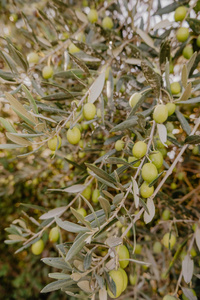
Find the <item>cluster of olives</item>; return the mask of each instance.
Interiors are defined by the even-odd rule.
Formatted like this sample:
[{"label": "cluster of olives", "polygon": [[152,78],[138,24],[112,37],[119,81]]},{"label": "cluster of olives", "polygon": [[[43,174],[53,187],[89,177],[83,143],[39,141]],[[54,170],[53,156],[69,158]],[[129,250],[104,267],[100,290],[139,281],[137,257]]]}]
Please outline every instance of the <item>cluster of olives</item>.
[{"label": "cluster of olives", "polygon": [[[176,22],[182,22],[185,18],[187,14],[187,8],[184,6],[179,6],[175,11],[174,18]],[[189,36],[189,29],[186,27],[180,27],[177,31],[176,36],[178,41],[181,42],[185,42],[188,40]],[[189,59],[190,59],[194,52],[191,44],[189,44],[185,46],[182,53],[184,58]],[[196,39],[196,43],[199,48],[200,46],[200,37],[199,35]]]},{"label": "cluster of olives", "polygon": [[[45,244],[44,246],[44,241],[41,239],[38,240],[38,241],[32,244],[31,249],[32,253],[35,255],[39,255],[43,252],[44,248]],[[60,235],[59,228],[56,226],[52,228],[49,233],[49,241],[53,243],[56,243],[59,239]]]}]

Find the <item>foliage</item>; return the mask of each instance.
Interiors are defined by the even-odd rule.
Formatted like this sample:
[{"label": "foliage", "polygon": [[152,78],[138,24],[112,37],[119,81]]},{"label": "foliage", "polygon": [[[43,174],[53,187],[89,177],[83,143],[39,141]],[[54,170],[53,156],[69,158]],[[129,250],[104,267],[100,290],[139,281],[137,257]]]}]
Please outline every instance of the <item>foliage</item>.
[{"label": "foliage", "polygon": [[[15,249],[18,264],[13,273],[5,263],[0,276],[7,276],[12,273],[11,286],[21,288],[13,295],[13,299],[36,297],[41,289],[41,299],[53,299],[60,298],[107,299],[107,289],[110,295],[119,295],[121,299],[162,299],[167,293],[180,298],[183,294],[193,300],[198,298],[188,288],[193,288],[199,294],[200,264],[198,256],[200,249],[199,198],[199,124],[200,81],[199,65],[200,51],[196,42],[200,33],[198,1],[178,1],[163,8],[162,1],[138,1],[136,6],[129,1],[65,1],[53,0],[9,3],[5,1],[0,2],[3,11],[0,47],[1,118],[0,153],[1,166],[0,193],[3,200],[1,205],[2,213],[6,215],[6,246],[2,246],[5,252]],[[118,266],[124,266],[130,281],[126,289],[116,289],[117,277],[108,274],[121,274]],[[180,23],[170,20],[170,16],[180,5],[186,5],[187,11]],[[41,255],[35,256],[31,253],[32,246],[41,238],[46,246]],[[57,224],[59,228],[59,239],[56,243],[49,242],[48,235]],[[188,44],[194,49],[188,60],[181,54]],[[122,243],[129,254],[122,260],[117,250]],[[176,38],[177,29],[187,28],[187,36]],[[156,165],[152,157],[159,150],[159,161]],[[34,286],[31,290],[22,285],[23,281]],[[110,17],[109,24],[102,23],[106,16]],[[1,290],[9,300],[8,291]],[[46,280],[48,275],[53,281]]]}]

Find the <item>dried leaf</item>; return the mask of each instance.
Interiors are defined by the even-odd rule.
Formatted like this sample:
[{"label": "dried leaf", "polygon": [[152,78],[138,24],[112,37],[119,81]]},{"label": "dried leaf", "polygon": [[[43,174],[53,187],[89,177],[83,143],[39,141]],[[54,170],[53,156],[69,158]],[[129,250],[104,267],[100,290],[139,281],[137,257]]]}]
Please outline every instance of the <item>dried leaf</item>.
[{"label": "dried leaf", "polygon": [[99,290],[99,300],[107,300],[107,292],[105,287],[103,287],[103,288]]}]

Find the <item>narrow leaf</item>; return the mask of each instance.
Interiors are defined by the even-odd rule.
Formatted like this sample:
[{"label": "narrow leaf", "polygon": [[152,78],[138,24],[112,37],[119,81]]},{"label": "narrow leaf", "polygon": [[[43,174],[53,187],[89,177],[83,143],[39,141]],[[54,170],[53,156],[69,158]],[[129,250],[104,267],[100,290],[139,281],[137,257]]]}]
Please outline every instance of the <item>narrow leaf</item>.
[{"label": "narrow leaf", "polygon": [[191,129],[189,124],[188,122],[181,112],[176,108],[176,111],[175,112],[177,117],[180,122],[183,129],[188,135],[191,133]]},{"label": "narrow leaf", "polygon": [[150,198],[148,198],[147,201],[147,206],[149,213],[149,215],[145,210],[144,215],[144,222],[147,224],[152,221],[153,218],[155,214],[155,208],[154,201]]},{"label": "narrow leaf", "polygon": [[139,204],[139,190],[138,185],[136,181],[132,176],[131,179],[132,177],[133,189],[133,193],[134,197],[135,207],[138,208]]},{"label": "narrow leaf", "polygon": [[85,227],[83,227],[77,224],[67,221],[63,221],[58,217],[56,215],[55,220],[58,226],[65,230],[69,232],[77,233],[82,232],[86,232],[89,230]]},{"label": "narrow leaf", "polygon": [[90,231],[92,228],[89,222],[85,220],[85,218],[73,208],[71,206],[70,209],[73,214],[76,218],[76,219],[86,226]]},{"label": "narrow leaf", "polygon": [[54,217],[59,216],[65,212],[67,207],[65,206],[61,207],[59,207],[51,210],[41,216],[40,217],[41,220],[44,220],[49,219]]},{"label": "narrow leaf", "polygon": [[98,198],[98,199],[101,206],[105,213],[107,219],[108,219],[111,211],[111,208],[108,200],[101,196]]},{"label": "narrow leaf", "polygon": [[22,84],[22,88],[26,95],[26,96],[28,99],[33,109],[34,113],[38,114],[38,109],[35,101],[28,89],[23,85]]},{"label": "narrow leaf", "polygon": [[0,121],[2,125],[8,132],[12,133],[16,133],[17,132],[10,122],[5,119],[1,117],[0,116]]},{"label": "narrow leaf", "polygon": [[76,254],[80,252],[85,245],[86,244],[86,240],[90,235],[86,233],[84,234],[83,234],[77,239],[75,241],[69,250],[66,256],[65,260],[67,261],[74,257]]},{"label": "narrow leaf", "polygon": [[103,179],[112,183],[116,183],[116,180],[107,173],[101,169],[95,166],[96,165],[88,164],[87,162],[86,166],[93,172],[98,176]]},{"label": "narrow leaf", "polygon": [[7,132],[6,131],[6,135],[8,138],[9,139],[13,142],[19,145],[27,147],[26,146],[32,145],[30,144],[33,144],[29,141],[21,137],[15,136],[11,133]]},{"label": "narrow leaf", "polygon": [[103,89],[105,80],[105,72],[102,72],[97,78],[89,89],[88,103],[89,102],[94,103],[96,100],[100,95]]},{"label": "narrow leaf", "polygon": [[183,87],[186,88],[188,79],[188,74],[186,65],[184,64],[182,69],[181,80]]},{"label": "narrow leaf", "polygon": [[164,124],[157,124],[157,127],[160,140],[165,147],[169,147],[166,145],[167,137],[167,130]]},{"label": "narrow leaf", "polygon": [[190,283],[191,280],[193,275],[194,266],[194,262],[190,257],[188,254],[184,257],[184,260],[182,262],[182,267],[183,277],[185,281],[187,284]]}]

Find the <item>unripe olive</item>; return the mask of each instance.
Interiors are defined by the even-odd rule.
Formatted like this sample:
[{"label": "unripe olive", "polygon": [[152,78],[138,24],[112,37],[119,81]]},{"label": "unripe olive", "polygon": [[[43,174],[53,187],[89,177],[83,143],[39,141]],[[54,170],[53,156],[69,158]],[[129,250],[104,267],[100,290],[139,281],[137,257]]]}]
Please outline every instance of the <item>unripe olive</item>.
[{"label": "unripe olive", "polygon": [[87,17],[89,21],[89,22],[94,23],[96,23],[98,19],[98,13],[96,9],[90,9],[89,13],[88,13]]},{"label": "unripe olive", "polygon": [[[62,141],[60,136],[56,137],[58,136],[54,136],[53,138],[48,141],[48,146],[51,151],[56,151],[56,146],[57,148],[58,150],[61,146],[62,142]],[[58,143],[58,147],[57,147],[57,143]]]},{"label": "unripe olive", "polygon": [[86,42],[86,38],[84,33],[82,32],[81,32],[77,34],[75,38],[77,41],[84,42],[85,43]]},{"label": "unripe olive", "polygon": [[109,30],[113,28],[114,25],[112,19],[109,17],[105,17],[102,22],[102,26],[105,30],[108,29],[109,29]]},{"label": "unripe olive", "polygon": [[129,280],[131,284],[131,285],[135,285],[137,281],[137,274],[132,275],[134,274],[130,274],[129,276]]},{"label": "unripe olive", "polygon": [[168,117],[168,110],[166,106],[167,105],[164,105],[160,104],[162,105],[157,105],[154,110],[153,114],[153,118],[156,122],[157,123],[162,123],[166,121]]},{"label": "unripe olive", "polygon": [[163,299],[164,300],[176,300],[178,299],[170,295],[165,295]]},{"label": "unripe olive", "polygon": [[153,253],[157,254],[161,253],[162,249],[162,244],[160,242],[156,241],[153,245]]},{"label": "unripe olive", "polygon": [[163,244],[166,248],[171,249],[173,248],[176,242],[176,238],[174,234],[166,233],[163,238],[162,241]]},{"label": "unripe olive", "polygon": [[100,195],[100,193],[99,189],[94,189],[92,193],[92,199],[93,203],[98,203],[98,199]]},{"label": "unripe olive", "polygon": [[174,18],[176,22],[181,21],[183,21],[186,16],[187,10],[185,6],[182,6],[178,7],[175,11]]},{"label": "unripe olive", "polygon": [[165,209],[162,214],[162,219],[165,220],[165,221],[170,219],[170,210],[169,209]]},{"label": "unripe olive", "polygon": [[137,103],[140,99],[142,95],[139,93],[138,92],[134,93],[130,98],[129,101],[129,105],[133,108]]},{"label": "unripe olive", "polygon": [[198,146],[194,146],[193,150],[192,148],[192,152],[194,155],[198,155],[199,153],[199,147]]},{"label": "unripe olive", "polygon": [[200,46],[200,34],[197,38],[196,43],[199,48]]},{"label": "unripe olive", "polygon": [[147,151],[147,145],[146,143],[142,141],[139,141],[135,143],[132,149],[132,153],[134,157],[139,158],[143,157],[146,153]]},{"label": "unripe olive", "polygon": [[168,112],[168,116],[170,116],[175,112],[176,106],[174,103],[167,103],[166,105]]},{"label": "unripe olive", "polygon": [[[123,226],[121,232],[122,230],[122,234],[126,231],[127,227],[128,226]],[[128,239],[131,235],[131,231],[129,230],[126,235],[126,236]]]},{"label": "unripe olive", "polygon": [[50,242],[54,242],[54,243],[58,241],[60,234],[59,233],[59,229],[56,225],[56,227],[54,227],[50,230],[49,234],[49,238]]},{"label": "unripe olive", "polygon": [[192,46],[193,45],[186,45],[188,46],[184,47],[182,54],[183,54],[184,58],[189,59],[191,58],[194,52]]},{"label": "unripe olive", "polygon": [[116,151],[121,151],[124,147],[124,142],[121,140],[119,140],[115,142],[115,147]]},{"label": "unripe olive", "polygon": [[180,27],[177,31],[176,36],[178,41],[180,42],[184,42],[188,39],[189,35],[189,29],[185,27]]},{"label": "unripe olive", "polygon": [[42,75],[44,79],[48,79],[52,77],[53,75],[53,68],[50,66],[45,66],[42,71]]},{"label": "unripe olive", "polygon": [[[139,159],[133,156],[129,156],[128,159],[128,163],[130,163],[137,160]],[[140,163],[140,161],[139,161],[132,166],[134,167],[139,167]]]},{"label": "unripe olive", "polygon": [[91,187],[89,186],[87,186],[83,191],[81,194],[83,196],[88,200],[90,200],[92,192]]},{"label": "unripe olive", "polygon": [[123,290],[124,286],[123,274],[122,273],[120,270],[113,270],[109,272],[109,274],[112,279],[115,283],[116,287],[116,296],[111,292],[109,288],[107,288],[108,294],[111,298],[116,298],[120,296]]},{"label": "unripe olive", "polygon": [[150,183],[151,182],[158,176],[158,172],[156,166],[152,163],[147,163],[143,165],[142,170],[142,178],[146,181]]},{"label": "unripe olive", "polygon": [[179,83],[177,82],[173,82],[170,86],[172,94],[176,95],[180,93],[181,91],[181,87]]},{"label": "unripe olive", "polygon": [[128,282],[128,278],[127,274],[124,269],[120,268],[118,270],[122,273],[123,279],[123,288],[122,292],[125,291],[126,287],[127,289]]},{"label": "unripe olive", "polygon": [[174,131],[174,127],[173,123],[169,122],[166,123],[166,128],[168,133],[172,133],[173,129]]},{"label": "unripe olive", "polygon": [[174,71],[174,66],[172,62],[170,62],[169,67],[169,71],[171,75]]},{"label": "unripe olive", "polygon": [[149,187],[149,183],[148,183],[144,181],[140,188],[140,193],[143,198],[147,198],[151,196],[152,195],[154,191],[154,187],[153,186]]},{"label": "unripe olive", "polygon": [[96,108],[94,104],[92,103],[86,103],[83,108],[83,115],[86,120],[92,120],[94,117],[96,113]]},{"label": "unripe olive", "polygon": [[177,175],[178,180],[182,181],[184,179],[185,175],[185,173],[183,172],[179,172]]},{"label": "unripe olive", "polygon": [[70,144],[74,145],[76,144],[80,141],[81,137],[81,133],[79,129],[80,128],[77,128],[76,126],[71,129],[68,129],[67,134],[67,139]]},{"label": "unripe olive", "polygon": [[120,267],[124,269],[125,268],[128,266],[129,262],[129,260],[125,260],[125,259],[129,259],[130,255],[129,256],[129,252],[126,246],[124,245],[120,245],[116,247],[116,253],[118,254]]},{"label": "unripe olive", "polygon": [[33,244],[32,243],[31,250],[34,255],[38,255],[42,253],[44,249],[44,243],[42,239],[39,240]]},{"label": "unripe olive", "polygon": [[88,216],[87,215],[87,213],[85,209],[84,208],[81,208],[77,209],[77,212],[83,216],[84,217]]},{"label": "unripe olive", "polygon": [[39,57],[37,53],[33,52],[32,52],[28,54],[27,59],[29,63],[37,64],[39,60]]},{"label": "unripe olive", "polygon": [[158,169],[162,167],[163,163],[163,156],[161,152],[157,151],[152,153],[149,155],[149,158],[156,167]]},{"label": "unripe olive", "polygon": [[135,251],[134,253],[140,255],[142,252],[142,245],[140,244],[136,244]]},{"label": "unripe olive", "polygon": [[174,182],[172,183],[171,183],[170,187],[172,188],[170,189],[174,189],[173,190],[177,188],[177,184]]}]

